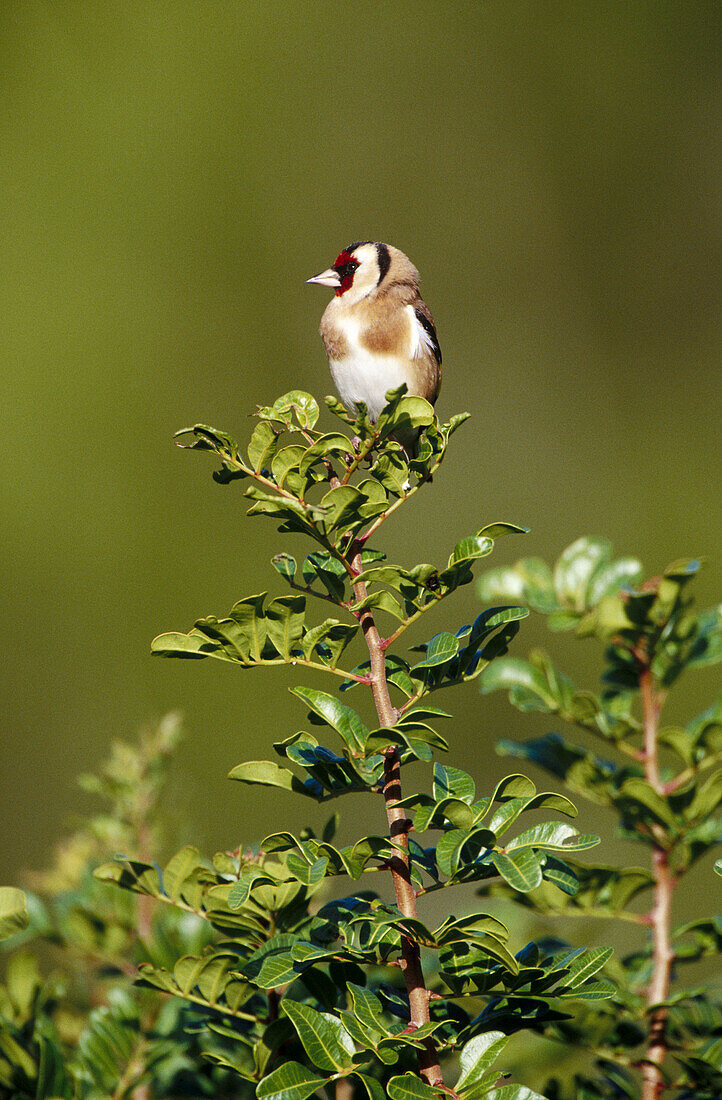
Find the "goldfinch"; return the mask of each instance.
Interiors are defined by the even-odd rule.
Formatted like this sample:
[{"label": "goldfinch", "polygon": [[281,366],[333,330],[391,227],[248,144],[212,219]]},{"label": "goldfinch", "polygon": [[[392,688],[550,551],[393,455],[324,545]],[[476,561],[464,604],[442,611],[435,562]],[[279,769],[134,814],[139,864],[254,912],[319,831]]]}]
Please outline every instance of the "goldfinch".
[{"label": "goldfinch", "polygon": [[409,394],[421,396],[434,405],[440,390],[442,356],[432,316],[419,291],[419,273],[404,253],[392,245],[362,240],[343,249],[331,267],[306,281],[335,288],[335,295],[322,316],[320,331],[328,358],[331,374],[341,401],[349,412],[356,413],[359,401],[365,403],[371,421],[375,422],[386,403],[386,392],[405,383]]}]

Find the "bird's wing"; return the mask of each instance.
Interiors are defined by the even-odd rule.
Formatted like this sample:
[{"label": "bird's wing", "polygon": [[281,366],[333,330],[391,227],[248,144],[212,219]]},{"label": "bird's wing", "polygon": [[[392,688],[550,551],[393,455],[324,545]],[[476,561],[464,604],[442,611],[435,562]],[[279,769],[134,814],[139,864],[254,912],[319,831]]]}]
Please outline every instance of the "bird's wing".
[{"label": "bird's wing", "polygon": [[426,304],[422,302],[413,307],[409,307],[412,311],[412,323],[415,331],[414,348],[412,357],[417,358],[421,357],[427,352],[431,352],[434,356],[439,367],[442,361],[442,355],[432,316]]}]

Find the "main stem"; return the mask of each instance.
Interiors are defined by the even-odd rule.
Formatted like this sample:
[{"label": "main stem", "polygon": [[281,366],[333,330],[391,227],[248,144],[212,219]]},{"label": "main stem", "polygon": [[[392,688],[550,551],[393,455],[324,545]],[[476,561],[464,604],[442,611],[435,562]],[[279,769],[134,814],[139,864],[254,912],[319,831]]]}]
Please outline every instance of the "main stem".
[{"label": "main stem", "polygon": [[[385,752],[383,791],[390,836],[399,849],[389,862],[399,911],[406,917],[417,918],[416,896],[410,874],[408,848],[410,822],[399,804],[402,794],[399,750],[395,747]],[[392,727],[399,716],[390,699],[383,646],[371,609],[362,612],[359,622],[369,651],[370,663],[370,684],[379,720],[383,726]],[[408,994],[411,1026],[418,1028],[429,1022],[429,992],[425,983],[419,945],[402,934],[400,964]],[[441,1085],[443,1081],[437,1050],[433,1038],[429,1037],[418,1053],[419,1073],[429,1085]],[[364,600],[367,594],[364,582],[356,582],[353,587],[357,601]],[[362,570],[361,556],[359,552],[353,559],[352,566],[357,576]]]},{"label": "main stem", "polygon": [[[650,915],[653,943],[653,972],[647,991],[647,1003],[650,1007],[668,999],[674,955],[671,942],[671,908],[675,880],[670,868],[668,850],[661,842],[661,834],[655,840],[652,852],[652,870],[654,881],[654,905]],[[652,787],[664,798],[666,792],[659,775],[658,752],[658,726],[661,701],[656,691],[650,667],[646,662],[640,675],[640,692],[643,716],[645,776]],[[642,1068],[643,1081],[642,1100],[659,1100],[665,1089],[665,1080],[662,1070],[667,1051],[666,1031],[667,1009],[660,1007],[651,1012],[646,1061]]]}]

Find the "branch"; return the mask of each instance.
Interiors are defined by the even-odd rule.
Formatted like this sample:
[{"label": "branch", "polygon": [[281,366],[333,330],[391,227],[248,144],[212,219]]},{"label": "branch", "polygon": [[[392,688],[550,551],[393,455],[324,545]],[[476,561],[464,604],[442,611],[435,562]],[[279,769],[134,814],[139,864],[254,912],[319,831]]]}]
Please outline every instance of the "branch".
[{"label": "branch", "polygon": [[[653,965],[652,976],[647,991],[647,1004],[650,1011],[650,1024],[646,1059],[642,1067],[643,1087],[641,1100],[659,1100],[665,1090],[665,1080],[662,1068],[667,1052],[667,1008],[654,1006],[667,1000],[670,988],[671,972],[674,954],[671,942],[671,908],[675,879],[670,869],[668,849],[662,845],[660,836],[655,832],[655,841],[652,851],[652,869],[654,880],[654,905],[650,915],[653,945]],[[656,690],[649,662],[645,659],[640,676],[640,694],[643,716],[645,778],[661,797],[665,796],[665,785],[660,779],[658,759],[658,729],[661,699]]]},{"label": "branch", "polygon": [[429,602],[420,608],[401,623],[397,629],[390,635],[384,639],[383,644],[384,649],[390,647],[406,630],[411,625],[430,609],[438,605],[445,597],[446,593],[439,595],[433,595]]},{"label": "branch", "polygon": [[[389,861],[399,911],[404,917],[417,918],[416,896],[410,874],[408,848],[409,833],[411,824],[404,810],[398,804],[402,797],[399,748],[395,747],[385,753],[383,791],[390,838],[400,849]],[[370,657],[370,684],[379,720],[383,726],[392,727],[398,719],[398,713],[390,700],[383,645],[370,608],[361,613],[360,622]],[[425,984],[419,945],[402,934],[400,964],[408,994],[411,1026],[418,1028],[429,1022],[429,992]],[[429,1037],[418,1053],[419,1072],[425,1082],[433,1086],[444,1083],[434,1040]],[[367,597],[366,585],[358,580],[354,585],[356,600],[361,601]],[[357,574],[362,571],[361,553],[357,552],[351,564]]]},{"label": "branch", "polygon": [[303,594],[312,596],[320,600],[331,603],[333,606],[348,609],[348,605],[346,601],[339,601],[327,593],[320,592],[308,586],[301,585],[292,580],[288,581],[290,588]]},{"label": "branch", "polygon": [[340,668],[308,660],[302,657],[293,655],[289,657],[269,658],[249,661],[246,667],[266,666],[297,665],[330,673],[339,677],[363,684],[368,682],[367,678]]},{"label": "branch", "polygon": [[376,445],[377,441],[377,437],[375,433],[373,436],[368,439],[364,445],[361,445],[346,468],[346,473],[340,483],[344,485],[348,484],[350,477],[358,468],[363,460],[368,457]]}]

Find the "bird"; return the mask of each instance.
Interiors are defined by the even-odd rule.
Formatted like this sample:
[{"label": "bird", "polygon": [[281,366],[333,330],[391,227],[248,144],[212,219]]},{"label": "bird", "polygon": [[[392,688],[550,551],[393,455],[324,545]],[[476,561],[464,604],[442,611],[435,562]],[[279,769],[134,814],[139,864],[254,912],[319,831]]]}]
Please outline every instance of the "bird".
[{"label": "bird", "polygon": [[419,290],[419,273],[406,255],[390,244],[368,241],[357,241],[342,250],[331,267],[306,282],[334,288],[336,294],[323,313],[320,329],[334,383],[342,403],[355,416],[359,403],[365,404],[371,422],[375,423],[386,404],[386,393],[406,383],[408,394],[423,397],[433,406],[440,392],[442,355],[432,315]]}]

